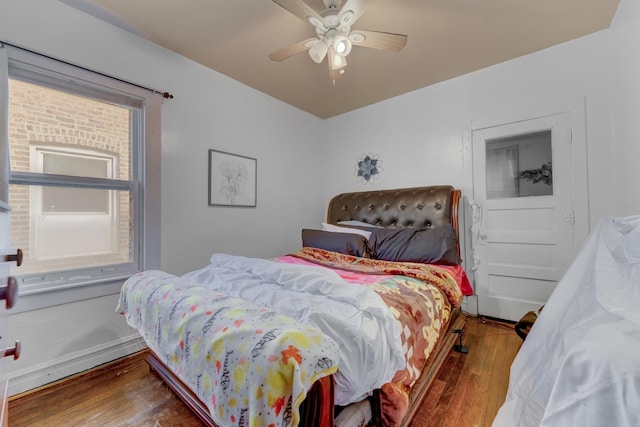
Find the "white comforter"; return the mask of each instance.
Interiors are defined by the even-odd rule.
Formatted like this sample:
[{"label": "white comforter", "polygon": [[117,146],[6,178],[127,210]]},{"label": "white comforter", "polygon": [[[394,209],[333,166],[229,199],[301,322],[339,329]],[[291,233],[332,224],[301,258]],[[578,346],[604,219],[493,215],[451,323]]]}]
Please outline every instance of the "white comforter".
[{"label": "white comforter", "polygon": [[558,285],[532,329],[512,365],[509,388],[506,400],[494,421],[494,427],[539,426],[623,427],[628,426],[640,426],[640,216],[602,220],[592,233],[581,252]]},{"label": "white comforter", "polygon": [[248,258],[223,254],[213,254],[210,265],[202,269],[188,273],[182,277],[196,283],[274,310],[317,328],[336,341],[340,348],[338,371],[334,376],[336,386],[335,401],[336,405],[346,405],[360,400],[372,390],[377,389],[392,379],[397,370],[404,368],[406,363],[401,343],[399,327],[394,317],[380,297],[366,286],[347,283],[331,270],[319,267],[285,264],[269,260]]}]

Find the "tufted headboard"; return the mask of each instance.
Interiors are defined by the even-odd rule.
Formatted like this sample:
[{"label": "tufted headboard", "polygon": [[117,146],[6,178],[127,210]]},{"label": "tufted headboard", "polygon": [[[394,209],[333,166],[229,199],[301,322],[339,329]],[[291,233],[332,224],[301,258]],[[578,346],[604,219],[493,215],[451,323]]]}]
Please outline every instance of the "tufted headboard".
[{"label": "tufted headboard", "polygon": [[411,227],[422,228],[437,227],[444,224],[451,223],[459,239],[458,209],[461,191],[447,185],[433,186],[345,193],[334,196],[329,203],[327,218],[328,223],[335,224],[341,221],[356,220],[383,227]]}]

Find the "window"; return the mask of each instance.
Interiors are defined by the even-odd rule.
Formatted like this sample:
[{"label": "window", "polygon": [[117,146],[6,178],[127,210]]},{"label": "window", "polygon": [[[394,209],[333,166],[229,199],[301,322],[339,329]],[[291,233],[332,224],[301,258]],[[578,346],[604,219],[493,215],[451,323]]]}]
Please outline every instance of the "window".
[{"label": "window", "polygon": [[547,130],[515,136],[486,140],[486,175],[487,195],[488,199],[553,195],[552,176],[552,139],[551,130]]},{"label": "window", "polygon": [[6,45],[5,73],[0,75],[7,81],[8,97],[4,106],[9,154],[9,182],[8,201],[11,208],[11,245],[24,251],[24,264],[14,271],[21,280],[21,293],[37,293],[48,290],[108,282],[124,278],[145,268],[159,267],[159,249],[147,249],[148,243],[158,237],[159,213],[145,210],[159,204],[159,200],[152,200],[150,194],[158,195],[157,187],[159,163],[151,171],[147,166],[148,157],[158,160],[159,146],[150,147],[151,141],[145,141],[145,134],[158,134],[160,96],[149,90]]},{"label": "window", "polygon": [[[29,187],[30,241],[28,245],[30,252],[30,270],[35,270],[44,265],[72,267],[85,263],[130,262],[130,218],[128,193],[119,198],[116,191],[87,188],[78,188],[59,186],[43,186],[35,185]],[[35,144],[31,147],[30,168],[38,173],[110,179],[117,175],[117,161],[118,153],[102,153],[74,145],[66,147],[49,147]],[[74,234],[75,238],[66,240],[60,237]],[[16,219],[13,227],[18,228],[20,220]],[[23,241],[17,246],[24,247],[27,243]],[[21,188],[16,188],[14,192],[19,192]]]}]

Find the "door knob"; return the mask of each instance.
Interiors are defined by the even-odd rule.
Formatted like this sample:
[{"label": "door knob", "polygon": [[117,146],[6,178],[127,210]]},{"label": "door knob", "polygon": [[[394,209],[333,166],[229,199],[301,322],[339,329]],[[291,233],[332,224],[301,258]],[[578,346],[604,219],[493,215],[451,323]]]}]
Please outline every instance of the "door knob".
[{"label": "door knob", "polygon": [[16,254],[6,255],[5,256],[5,262],[10,262],[15,261],[18,267],[21,266],[23,259],[23,252],[21,249],[17,249]]},{"label": "door knob", "polygon": [[0,300],[5,300],[5,305],[6,309],[11,309],[15,304],[17,300],[18,294],[18,283],[15,277],[9,276],[7,280],[6,286],[0,288]]},{"label": "door knob", "polygon": [[486,245],[488,241],[487,229],[480,229],[477,234],[478,242],[481,245]]},{"label": "door knob", "polygon": [[16,360],[20,357],[21,353],[21,342],[17,339],[13,347],[5,348],[0,355],[2,357],[6,357],[13,356],[13,359]]}]

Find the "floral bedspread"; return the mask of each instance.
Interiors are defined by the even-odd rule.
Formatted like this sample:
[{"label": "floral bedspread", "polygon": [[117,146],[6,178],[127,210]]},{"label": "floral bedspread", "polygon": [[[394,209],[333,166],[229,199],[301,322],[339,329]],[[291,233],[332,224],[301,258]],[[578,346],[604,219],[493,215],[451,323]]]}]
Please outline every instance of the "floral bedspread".
[{"label": "floral bedspread", "polygon": [[403,350],[407,364],[405,368],[397,371],[393,379],[381,387],[381,406],[384,426],[400,426],[408,408],[411,388],[419,377],[427,359],[436,345],[451,315],[451,308],[459,306],[463,297],[456,280],[446,270],[434,265],[414,263],[400,263],[361,258],[313,248],[304,248],[290,256],[279,258],[281,262],[306,262],[332,268],[346,281],[362,284],[371,288],[379,295],[390,309],[400,326]]},{"label": "floral bedspread", "polygon": [[336,343],[315,328],[305,325],[269,309],[251,304],[243,300],[190,283],[185,280],[160,271],[146,271],[132,277],[123,284],[117,311],[124,315],[128,323],[142,334],[149,347],[208,407],[213,420],[221,426],[296,426],[299,422],[299,407],[312,383],[318,379],[335,373],[338,350]]},{"label": "floral bedspread", "polygon": [[357,273],[387,275],[400,275],[415,278],[435,286],[446,295],[447,299],[453,307],[460,307],[462,300],[462,293],[458,284],[453,277],[447,270],[436,265],[420,263],[396,262],[357,257],[310,247],[304,247],[299,251],[289,255],[328,267]]}]

